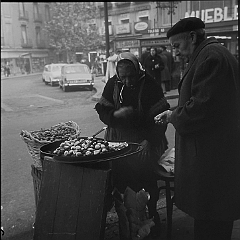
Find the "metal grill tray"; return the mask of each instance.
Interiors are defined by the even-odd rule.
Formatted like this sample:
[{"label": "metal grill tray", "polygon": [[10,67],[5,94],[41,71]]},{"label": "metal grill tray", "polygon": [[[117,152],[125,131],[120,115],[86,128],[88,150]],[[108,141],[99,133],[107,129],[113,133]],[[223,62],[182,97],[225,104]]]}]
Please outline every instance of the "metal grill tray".
[{"label": "metal grill tray", "polygon": [[[74,157],[64,156],[58,156],[54,154],[53,153],[53,152],[56,148],[60,146],[60,144],[65,140],[62,140],[51,143],[45,145],[40,148],[40,157],[43,161],[45,156],[52,157],[54,161],[65,163],[90,163],[97,162],[110,161],[116,159],[117,159],[135,154],[141,151],[143,147],[139,144],[135,143],[128,143],[128,146],[120,150],[101,154],[85,156]],[[88,138],[86,137],[81,137],[84,138]],[[99,139],[101,138],[96,138]]]}]

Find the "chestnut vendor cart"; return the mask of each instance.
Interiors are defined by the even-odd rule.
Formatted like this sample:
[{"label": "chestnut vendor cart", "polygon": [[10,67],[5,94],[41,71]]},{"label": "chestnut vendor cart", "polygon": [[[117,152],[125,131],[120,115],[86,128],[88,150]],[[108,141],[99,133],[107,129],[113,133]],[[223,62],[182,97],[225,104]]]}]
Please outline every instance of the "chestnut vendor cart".
[{"label": "chestnut vendor cart", "polygon": [[[140,144],[129,143],[127,148],[116,153],[97,158],[91,159],[91,157],[85,160],[82,158],[75,158],[75,161],[64,160],[64,157],[60,158],[48,156],[44,156],[43,165],[43,172],[37,207],[34,229],[34,236],[33,240],[53,240],[57,239],[68,240],[88,239],[89,240],[104,239],[105,228],[105,224],[107,213],[107,197],[111,171],[110,164],[111,161],[121,161],[121,159],[139,152],[143,149]],[[50,147],[55,143],[43,146],[43,148]]]}]

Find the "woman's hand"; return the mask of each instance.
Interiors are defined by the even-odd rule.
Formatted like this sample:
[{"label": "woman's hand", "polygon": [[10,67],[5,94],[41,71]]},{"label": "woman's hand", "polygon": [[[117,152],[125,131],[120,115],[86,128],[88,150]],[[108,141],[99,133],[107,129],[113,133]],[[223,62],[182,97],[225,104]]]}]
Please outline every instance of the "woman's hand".
[{"label": "woman's hand", "polygon": [[171,116],[172,112],[173,111],[167,110],[165,111],[160,114],[159,114],[156,116],[154,118],[156,124],[168,124],[170,121]]},{"label": "woman's hand", "polygon": [[123,107],[115,111],[113,115],[115,116],[113,117],[120,118],[126,118],[132,114],[133,113],[133,109],[130,105],[129,107]]}]

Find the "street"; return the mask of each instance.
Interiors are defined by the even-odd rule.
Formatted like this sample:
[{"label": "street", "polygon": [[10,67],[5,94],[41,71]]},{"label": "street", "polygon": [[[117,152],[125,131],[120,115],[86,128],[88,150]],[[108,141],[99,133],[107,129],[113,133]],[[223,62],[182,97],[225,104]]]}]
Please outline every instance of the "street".
[{"label": "street", "polygon": [[[4,229],[5,233],[4,239],[17,239],[18,234],[30,231],[34,222],[35,214],[35,205],[33,183],[31,172],[32,159],[27,150],[27,146],[20,137],[21,130],[28,130],[26,131],[38,130],[42,128],[48,128],[61,122],[65,122],[71,120],[77,123],[80,127],[82,136],[91,136],[105,125],[99,119],[94,107],[96,103],[92,98],[96,91],[80,90],[73,90],[68,92],[64,92],[57,86],[46,85],[42,82],[41,75],[25,76],[19,78],[9,78],[1,81],[1,160],[1,225]],[[169,147],[174,146],[174,132],[173,127],[169,124],[167,135],[169,142]],[[176,103],[176,99],[170,101],[171,107]],[[101,81],[101,77],[97,77],[95,81]],[[97,136],[103,138],[103,132]]]}]

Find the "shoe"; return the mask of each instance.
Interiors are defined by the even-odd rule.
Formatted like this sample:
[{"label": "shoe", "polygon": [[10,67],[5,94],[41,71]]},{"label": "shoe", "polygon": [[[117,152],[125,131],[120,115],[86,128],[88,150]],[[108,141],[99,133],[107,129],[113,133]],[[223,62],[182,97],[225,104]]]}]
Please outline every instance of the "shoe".
[{"label": "shoe", "polygon": [[159,215],[157,214],[154,218],[153,220],[155,224],[156,225],[151,228],[151,233],[150,231],[151,238],[156,239],[154,238],[160,237],[161,233],[161,224]]}]

